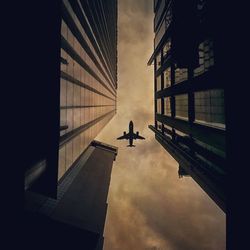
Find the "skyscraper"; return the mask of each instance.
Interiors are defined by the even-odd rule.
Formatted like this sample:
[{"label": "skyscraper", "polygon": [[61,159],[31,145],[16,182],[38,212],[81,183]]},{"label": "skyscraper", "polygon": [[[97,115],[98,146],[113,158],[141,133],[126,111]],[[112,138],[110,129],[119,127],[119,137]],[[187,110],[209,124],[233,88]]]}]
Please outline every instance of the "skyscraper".
[{"label": "skyscraper", "polygon": [[33,6],[33,31],[30,52],[35,52],[29,66],[30,73],[29,77],[35,80],[24,97],[28,104],[24,114],[25,141],[23,145],[25,152],[23,161],[24,165],[24,191],[25,202],[24,216],[25,232],[31,237],[27,248],[33,248],[32,244],[36,242],[46,247],[50,245],[56,247],[78,249],[102,249],[104,224],[107,210],[107,198],[113,162],[117,153],[117,148],[93,140],[97,135],[116,113],[117,65],[117,0],[104,1],[96,0],[64,0],[62,1],[45,1]]},{"label": "skyscraper", "polygon": [[42,47],[40,58],[42,75],[37,76],[37,85],[28,93],[35,96],[31,104],[36,111],[29,115],[30,122],[32,126],[27,137],[28,146],[25,169],[25,187],[47,195],[56,197],[57,183],[101,130],[116,113],[117,65],[117,1],[113,0],[105,1],[90,1],[64,0],[49,4],[44,2],[40,7],[47,15],[46,19],[38,20],[37,28],[39,31],[36,43]]},{"label": "skyscraper", "polygon": [[106,124],[114,115],[116,111],[116,90],[117,86],[116,65],[116,6],[115,1],[81,1],[63,1],[62,6],[61,47],[61,58],[60,123],[62,129],[60,133],[60,141],[58,179],[62,176]]},{"label": "skyscraper", "polygon": [[221,32],[217,28],[219,17],[214,1],[204,1],[154,0],[154,7],[155,16],[154,21],[154,30],[155,34],[154,45],[154,51],[147,65],[154,63],[154,86],[155,108],[155,124],[148,127],[155,133],[156,139],[179,163],[182,170],[193,178],[224,211],[226,207],[225,201],[226,197],[225,183],[226,169],[225,163],[226,155],[226,149],[225,145],[226,135],[225,96],[223,76],[225,72],[223,65],[224,58],[220,51],[222,38]]},{"label": "skyscraper", "polygon": [[40,248],[45,248],[48,246],[53,247],[59,247],[62,249],[77,249],[96,250],[102,249],[104,240],[103,234],[107,210],[108,206],[107,199],[112,170],[112,166],[117,154],[117,148],[107,144],[94,140],[66,174],[59,180],[57,200],[31,191],[26,191],[25,196],[25,211],[24,215],[25,231],[29,238],[25,245],[27,249],[33,249],[38,243]]}]

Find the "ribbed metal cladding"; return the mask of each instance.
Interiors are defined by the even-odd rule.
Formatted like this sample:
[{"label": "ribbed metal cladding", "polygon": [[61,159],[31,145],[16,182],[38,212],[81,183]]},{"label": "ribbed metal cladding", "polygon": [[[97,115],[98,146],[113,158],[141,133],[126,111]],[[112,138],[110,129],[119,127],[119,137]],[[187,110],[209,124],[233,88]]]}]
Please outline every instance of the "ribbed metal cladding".
[{"label": "ribbed metal cladding", "polygon": [[60,142],[58,172],[58,180],[59,180],[102,129],[116,113],[117,66],[117,0],[111,0],[105,1],[97,0],[62,0],[61,46],[61,59],[60,120],[60,126],[67,126],[67,129],[60,131]]}]

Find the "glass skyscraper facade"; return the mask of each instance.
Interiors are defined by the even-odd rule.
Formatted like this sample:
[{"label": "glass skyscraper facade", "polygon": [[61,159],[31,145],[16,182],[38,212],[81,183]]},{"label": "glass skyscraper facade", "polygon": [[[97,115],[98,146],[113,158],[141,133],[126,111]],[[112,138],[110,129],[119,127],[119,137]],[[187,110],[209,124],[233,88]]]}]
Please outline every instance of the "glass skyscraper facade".
[{"label": "glass skyscraper facade", "polygon": [[101,130],[116,113],[116,97],[117,79],[116,70],[117,54],[116,50],[117,42],[116,30],[117,14],[117,5],[116,1],[98,1],[72,1],[64,0],[62,4],[61,43],[61,68],[60,91],[60,125],[62,129],[60,132],[60,143],[58,173],[58,181]]},{"label": "glass skyscraper facade", "polygon": [[48,246],[71,249],[102,249],[104,239],[103,234],[107,209],[107,199],[113,162],[117,154],[117,148],[94,140],[97,135],[116,113],[117,67],[117,0],[60,0],[56,1],[42,1],[38,4],[32,5],[33,11],[31,20],[34,28],[31,32],[32,36],[31,59],[29,57],[29,78],[34,80],[23,98],[29,104],[25,110],[24,126],[25,130],[24,159],[24,208],[23,213],[24,231],[29,237],[29,242],[25,242],[26,247],[31,248],[38,245],[44,248]]},{"label": "glass skyscraper facade", "polygon": [[215,3],[211,1],[204,1],[154,0],[154,7],[155,16],[154,21],[154,30],[155,34],[154,45],[154,52],[147,65],[154,64],[155,124],[149,126],[154,132],[156,138],[190,174],[218,204],[225,211],[225,207],[226,145],[225,147],[226,133],[225,100],[224,83],[221,79],[223,72],[222,57],[219,50],[221,36],[216,30],[216,11]]},{"label": "glass skyscraper facade", "polygon": [[28,132],[27,137],[25,172],[25,190],[32,190],[55,198],[57,194],[57,185],[66,172],[70,169],[105,125],[112,119],[116,112],[117,68],[117,0],[102,1],[98,0],[63,0],[51,2],[43,2],[40,8],[44,14],[34,16],[33,21],[36,26],[33,38],[36,49],[41,47],[39,59],[34,55],[35,64],[40,63],[43,70],[42,75],[38,67],[33,67],[32,73],[36,79],[36,85],[31,85],[27,98],[32,105],[32,110],[27,110],[26,128]]}]

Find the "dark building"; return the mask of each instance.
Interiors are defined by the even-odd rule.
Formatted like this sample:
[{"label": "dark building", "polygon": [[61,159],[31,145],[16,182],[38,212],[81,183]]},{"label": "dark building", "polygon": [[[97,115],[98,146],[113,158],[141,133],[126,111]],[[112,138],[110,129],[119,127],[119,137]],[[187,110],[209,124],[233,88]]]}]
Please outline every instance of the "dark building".
[{"label": "dark building", "polygon": [[191,176],[179,165],[178,174],[180,179],[181,178]]},{"label": "dark building", "polygon": [[215,1],[197,0],[188,1],[172,0],[154,0],[154,7],[155,16],[154,21],[154,30],[155,34],[154,45],[154,51],[147,65],[154,64],[154,87],[155,109],[155,124],[148,127],[155,133],[156,140],[181,164],[181,172],[185,171],[185,175],[190,175],[225,212],[226,207],[225,200],[226,200],[225,185],[226,168],[225,164],[226,156],[226,149],[225,145],[226,137],[225,94],[224,79],[225,71],[223,63],[225,58],[221,52],[222,44],[222,34],[218,27],[220,14],[216,7]]},{"label": "dark building", "polygon": [[[22,134],[24,135],[22,147],[24,152],[22,161],[24,168],[24,193],[26,210],[24,219],[25,229],[35,238],[44,235],[44,241],[48,243],[49,239],[62,244],[68,244],[70,239],[74,239],[76,247],[77,242],[83,247],[80,249],[95,249],[97,241],[102,249],[101,241],[107,208],[106,201],[112,165],[116,148],[92,141],[116,113],[117,65],[117,0],[111,0],[104,1],[98,0],[60,0],[58,1],[43,1],[39,4],[31,3],[29,13],[30,21],[33,25],[30,31],[31,36],[28,53],[30,57],[26,66],[28,74],[27,78],[31,83],[22,97],[27,104],[23,113]],[[41,213],[41,199],[45,210],[53,207],[53,215]],[[83,163],[84,158],[91,148],[92,152],[87,163]],[[65,192],[65,182],[69,182],[69,175],[71,184]],[[53,235],[53,229],[55,238],[50,238],[49,232]],[[90,242],[91,247],[87,248],[86,242]],[[38,207],[40,212],[32,213]],[[69,234],[67,241],[62,238]],[[89,171],[87,175],[83,173],[87,169]],[[84,236],[82,231],[87,231]]]},{"label": "dark building", "polygon": [[117,148],[94,140],[90,145],[69,170],[60,180],[58,184],[58,191],[57,200],[31,191],[26,191],[25,196],[26,201],[25,206],[25,223],[26,234],[30,238],[26,243],[26,247],[30,249],[39,243],[39,247],[59,247],[65,249],[102,249],[104,239],[103,234],[107,208],[107,199],[113,162],[117,154]]},{"label": "dark building", "polygon": [[117,65],[117,1],[113,0],[105,1],[87,1],[65,0],[47,4],[46,0],[40,7],[42,12],[46,13],[46,20],[38,15],[33,24],[37,24],[38,34],[34,36],[34,42],[41,46],[41,51],[39,59],[42,67],[42,74],[37,73],[37,83],[29,89],[28,98],[33,110],[28,113],[26,121],[27,125],[26,144],[27,151],[25,157],[25,190],[32,189],[52,197],[56,197],[57,182],[70,168],[95,137],[116,113]]},{"label": "dark building", "polygon": [[62,1],[61,47],[60,110],[60,126],[64,129],[60,131],[58,179],[70,168],[72,164],[79,156],[107,123],[114,115],[116,111],[116,96],[117,80],[116,71],[117,67],[116,58],[116,52],[117,42],[116,38],[117,10],[116,1],[80,1]]}]

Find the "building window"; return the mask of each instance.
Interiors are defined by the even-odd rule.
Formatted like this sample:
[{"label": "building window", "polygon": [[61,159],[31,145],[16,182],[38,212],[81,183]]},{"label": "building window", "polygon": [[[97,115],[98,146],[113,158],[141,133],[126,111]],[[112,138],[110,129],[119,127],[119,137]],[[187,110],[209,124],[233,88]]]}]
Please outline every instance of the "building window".
[{"label": "building window", "polygon": [[159,122],[160,121],[155,121],[155,128],[160,132],[162,132],[163,127],[163,123]]},{"label": "building window", "polygon": [[187,136],[186,137],[189,135],[179,130],[175,129],[176,135],[183,137]]},{"label": "building window", "polygon": [[[166,15],[161,21],[156,19],[155,20],[155,29],[157,25],[158,26],[157,29],[154,41],[154,48],[156,48],[160,42],[166,31],[169,27],[171,23],[172,19],[172,11],[170,7],[169,10]],[[160,24],[158,25],[158,20]],[[163,0],[162,2],[164,2]]]},{"label": "building window", "polygon": [[171,116],[171,112],[170,99],[169,97],[165,97],[164,100],[164,115],[166,115]]},{"label": "building window", "polygon": [[164,88],[170,87],[171,85],[171,72],[170,67],[166,69],[163,74],[164,80]]},{"label": "building window", "polygon": [[219,149],[203,142],[196,139],[195,142],[197,144],[210,151],[224,158],[226,157],[226,155],[225,151]]},{"label": "building window", "polygon": [[163,58],[166,58],[170,51],[171,47],[171,40],[168,40],[163,47]]},{"label": "building window", "polygon": [[172,128],[169,126],[165,124],[163,124],[163,129],[162,127],[164,135],[170,139],[171,139],[172,132]]},{"label": "building window", "polygon": [[157,5],[159,1],[160,0],[154,0],[154,7],[155,9]]},{"label": "building window", "polygon": [[155,128],[158,129],[159,122],[156,120],[155,121]]},{"label": "building window", "polygon": [[187,119],[188,115],[188,96],[187,94],[183,94],[181,95],[176,95],[175,98],[176,113],[176,117]]},{"label": "building window", "polygon": [[175,84],[185,81],[188,79],[188,72],[186,68],[176,68],[175,71]]},{"label": "building window", "polygon": [[156,49],[161,40],[165,33],[165,24],[164,20],[163,20],[160,25],[160,26],[157,31],[155,35],[154,44],[154,48]]},{"label": "building window", "polygon": [[172,8],[171,5],[167,13],[165,18],[165,22],[166,30],[168,29],[172,21]]},{"label": "building window", "polygon": [[157,113],[160,114],[161,114],[161,99],[157,99]]},{"label": "building window", "polygon": [[156,79],[156,91],[160,91],[161,89],[161,75],[159,75]]},{"label": "building window", "polygon": [[157,55],[156,60],[156,70],[158,70],[161,66],[161,52]]},{"label": "building window", "polygon": [[158,125],[157,129],[161,131],[162,132],[163,127],[162,123],[158,123]]},{"label": "building window", "polygon": [[199,46],[199,68],[198,66],[195,70],[194,68],[194,75],[195,77],[200,75],[204,73],[210,69],[214,64],[214,58],[213,45],[213,41],[210,39],[206,39],[206,40],[200,43]]},{"label": "building window", "polygon": [[154,27],[156,27],[160,20],[162,16],[163,12],[165,8],[165,1],[163,1],[165,0],[161,1],[160,5],[157,9],[155,15],[154,23]]},{"label": "building window", "polygon": [[224,99],[224,90],[220,89],[214,89],[212,90],[202,91],[194,93],[195,97],[195,121],[204,123],[218,127],[225,128],[225,120]]}]

